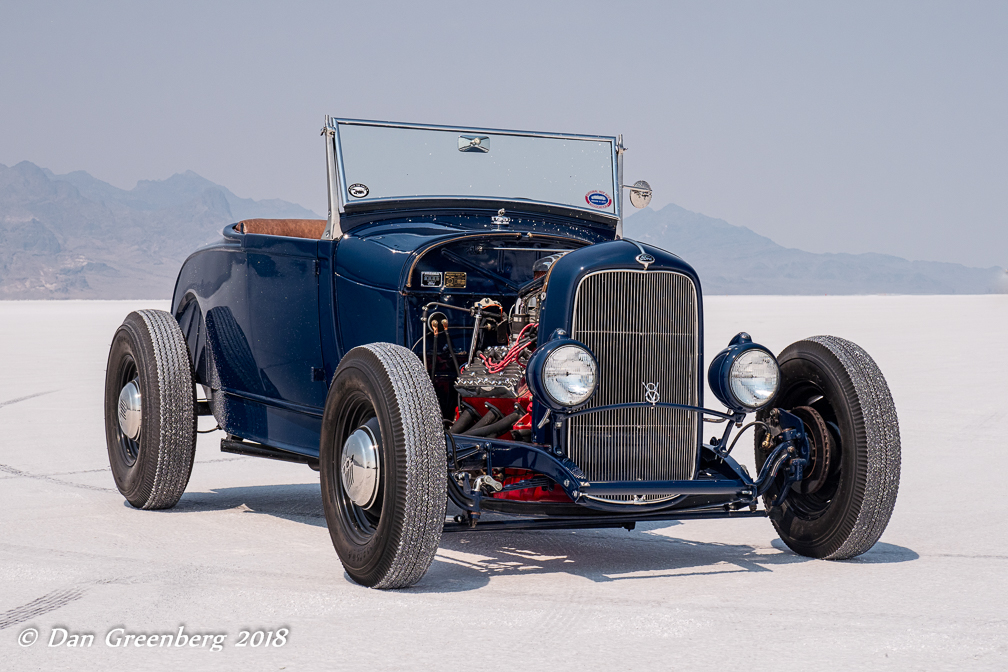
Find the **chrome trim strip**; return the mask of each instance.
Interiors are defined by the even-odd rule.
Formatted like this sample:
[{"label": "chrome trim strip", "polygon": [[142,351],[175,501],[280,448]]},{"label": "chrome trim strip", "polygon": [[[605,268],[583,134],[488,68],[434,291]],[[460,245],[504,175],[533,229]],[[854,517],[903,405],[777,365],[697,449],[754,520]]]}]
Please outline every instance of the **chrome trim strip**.
[{"label": "chrome trim strip", "polygon": [[617,138],[613,136],[578,134],[572,134],[532,131],[441,125],[356,119],[340,118],[333,118],[335,124],[385,127],[406,128],[421,130],[427,130],[446,131],[464,133],[490,133],[500,135],[536,137],[559,139],[607,141],[615,145]]},{"label": "chrome trim strip", "polygon": [[625,238],[624,240],[631,243],[637,247],[640,253],[640,255],[645,255],[646,253],[644,249],[640,243],[634,240]]},{"label": "chrome trim strip", "polygon": [[573,250],[560,248],[546,248],[524,247],[494,247],[493,250],[498,251],[532,251],[536,252],[563,253],[571,252]]},{"label": "chrome trim strip", "polygon": [[712,415],[720,418],[710,422],[722,422],[735,419],[735,415],[698,406],[662,402],[650,403],[646,401],[644,402],[628,402],[598,407],[586,407],[570,413],[565,417],[575,417],[591,413],[595,413],[634,407],[641,408],[669,408],[681,410],[686,410],[697,413],[701,415]]}]

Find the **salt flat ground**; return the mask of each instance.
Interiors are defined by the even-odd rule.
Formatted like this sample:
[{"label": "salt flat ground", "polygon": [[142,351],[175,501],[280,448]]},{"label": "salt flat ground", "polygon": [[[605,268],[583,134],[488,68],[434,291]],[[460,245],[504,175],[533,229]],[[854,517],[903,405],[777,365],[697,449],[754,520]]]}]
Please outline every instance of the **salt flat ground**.
[{"label": "salt flat ground", "polygon": [[[1008,296],[978,297],[711,297],[706,300],[706,351],[713,355],[741,328],[776,351],[801,337],[825,333],[851,338],[873,354],[887,377],[900,415],[903,452],[902,482],[894,516],[880,543],[862,558],[840,563],[799,558],[781,544],[767,519],[646,524],[634,530],[572,531],[446,535],[430,573],[410,591],[381,592],[358,587],[345,576],[325,528],[317,474],[302,466],[221,454],[218,433],[201,435],[189,489],[174,511],[135,511],[119,496],[109,472],[103,430],[102,389],[108,345],[117,325],[133,307],[166,307],[144,302],[0,302],[0,669],[429,669],[440,667],[483,669],[1008,669],[1008,530],[1003,507],[1008,359]],[[167,648],[109,648],[104,636],[117,625],[132,633],[227,633],[223,650]],[[235,647],[240,631],[273,631],[290,628],[284,647]],[[96,635],[93,647],[80,649],[47,646],[54,627]],[[19,647],[18,638],[30,626],[41,632],[34,646]],[[752,468],[751,442],[736,448]]]}]

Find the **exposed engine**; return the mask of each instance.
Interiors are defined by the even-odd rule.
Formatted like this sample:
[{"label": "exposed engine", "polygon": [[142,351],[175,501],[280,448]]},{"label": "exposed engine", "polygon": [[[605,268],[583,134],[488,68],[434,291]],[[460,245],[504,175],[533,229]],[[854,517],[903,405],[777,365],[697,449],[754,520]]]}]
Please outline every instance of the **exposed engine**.
[{"label": "exposed engine", "polygon": [[[472,319],[472,326],[465,327],[468,344],[467,353],[459,349],[459,334],[452,337],[449,331],[464,328],[451,325],[448,315],[464,307],[439,303],[426,304],[424,321],[424,360],[441,397],[450,389],[457,394],[450,432],[459,435],[496,438],[517,441],[530,441],[532,433],[532,397],[526,381],[526,365],[538,346],[539,311],[545,296],[546,281],[553,263],[567,252],[561,252],[537,259],[532,266],[532,279],[517,290],[512,304],[507,295],[496,298],[485,297],[465,308]],[[472,473],[473,483],[494,498],[549,501],[569,501],[566,495],[545,477],[534,478],[523,470],[494,470],[494,474]]]},{"label": "exposed engine", "polygon": [[484,298],[472,308],[477,317],[469,358],[453,385],[459,396],[459,406],[451,432],[466,435],[503,437],[518,440],[528,440],[531,435],[531,395],[525,380],[526,365],[537,344],[538,322],[532,320],[527,311],[514,312],[522,308],[521,296],[508,316],[499,303]]},{"label": "exposed engine", "polygon": [[545,296],[545,283],[550,267],[565,253],[557,253],[537,260],[533,267],[533,280],[519,290],[514,305],[506,316],[500,303],[486,298],[474,304],[473,311],[476,321],[468,360],[453,385],[459,396],[459,405],[451,432],[459,434],[528,440],[531,436],[531,409],[532,397],[525,380],[526,364],[538,345],[539,308]]},{"label": "exposed engine", "polygon": [[[474,319],[468,355],[465,362],[460,364],[454,347],[448,348],[456,375],[453,386],[459,397],[451,433],[478,436],[491,436],[516,440],[529,440],[531,433],[531,396],[525,378],[526,364],[538,345],[539,309],[545,295],[545,282],[552,264],[565,253],[557,253],[538,259],[533,266],[533,280],[520,288],[510,309],[506,310],[500,301],[489,298],[480,299],[468,310]],[[431,359],[437,364],[439,334],[448,334],[449,324],[444,312],[436,312],[425,319],[426,332],[432,340]]]}]

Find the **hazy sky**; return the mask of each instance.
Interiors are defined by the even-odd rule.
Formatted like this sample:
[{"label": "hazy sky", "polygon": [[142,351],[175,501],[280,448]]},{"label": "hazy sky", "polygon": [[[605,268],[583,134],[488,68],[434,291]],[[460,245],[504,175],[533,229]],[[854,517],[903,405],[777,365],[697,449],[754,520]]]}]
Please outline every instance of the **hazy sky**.
[{"label": "hazy sky", "polygon": [[756,3],[440,3],[211,3],[25,3],[3,0],[0,14],[0,164],[29,160],[60,173],[81,169],[121,187],[191,169],[244,197],[288,199],[325,213],[324,150],[318,133],[325,115],[605,134],[625,134],[627,180],[648,179],[656,191],[654,206],[673,203],[753,229],[787,246],[814,251],[878,252],[981,266],[1008,264],[1008,3]]}]

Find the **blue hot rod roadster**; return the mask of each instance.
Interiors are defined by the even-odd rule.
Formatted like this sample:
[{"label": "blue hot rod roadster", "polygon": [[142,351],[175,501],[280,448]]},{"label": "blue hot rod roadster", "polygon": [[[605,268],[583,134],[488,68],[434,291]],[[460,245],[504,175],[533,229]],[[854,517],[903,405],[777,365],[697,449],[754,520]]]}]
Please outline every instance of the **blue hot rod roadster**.
[{"label": "blue hot rod roadster", "polygon": [[[622,237],[623,197],[642,208],[652,196],[646,181],[624,186],[621,138],[400,124],[327,118],[323,132],[328,166],[328,220],[248,220],[226,227],[220,241],[193,252],[180,270],[170,311],[131,312],[113,338],[107,369],[104,410],[109,458],[117,487],[134,507],[171,508],[186,489],[194,459],[197,416],[212,415],[224,433],[221,451],[303,463],[319,471],[325,513],[333,544],[349,576],[363,585],[390,588],[412,585],[426,573],[444,531],[634,526],[638,522],[670,519],[768,516],[785,544],[802,555],[840,560],[873,547],[888,523],[896,499],[900,469],[900,441],[895,407],[882,373],[864,350],[843,338],[820,336],[798,341],[776,356],[742,332],[709,361],[708,386],[724,410],[703,407],[703,310],[700,281],[693,268],[672,253]],[[752,476],[730,455],[740,436],[752,427],[758,473]]]}]

